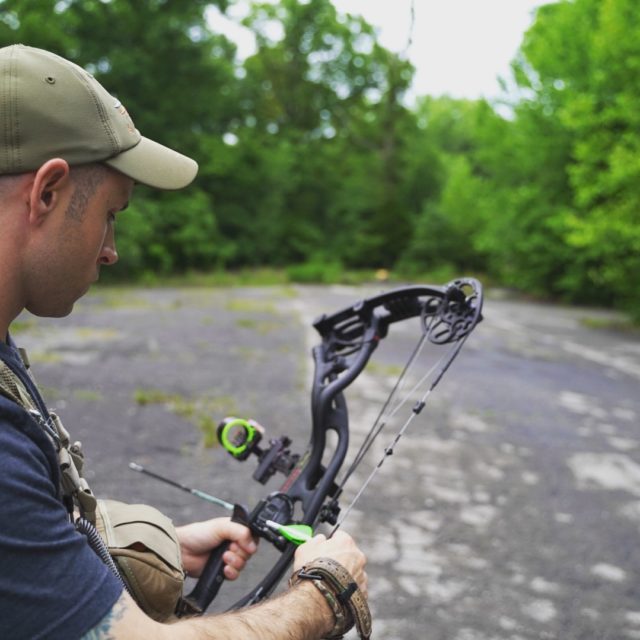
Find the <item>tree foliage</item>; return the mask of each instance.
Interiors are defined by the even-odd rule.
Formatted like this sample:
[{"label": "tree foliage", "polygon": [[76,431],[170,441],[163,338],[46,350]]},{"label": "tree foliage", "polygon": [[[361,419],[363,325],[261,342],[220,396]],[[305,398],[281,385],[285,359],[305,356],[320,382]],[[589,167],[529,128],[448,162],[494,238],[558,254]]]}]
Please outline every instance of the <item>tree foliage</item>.
[{"label": "tree foliage", "polygon": [[392,268],[411,274],[447,266],[456,271],[488,274],[494,281],[535,294],[628,308],[640,318],[640,305],[633,294],[640,278],[640,17],[635,0],[563,0],[540,7],[512,65],[515,90],[505,96],[511,115],[487,102],[428,96],[409,107],[405,96],[414,72],[407,59],[380,46],[373,28],[358,16],[339,14],[329,0],[286,0],[252,3],[243,23],[256,39],[256,52],[241,61],[216,16],[226,11],[232,0],[147,0],[0,0],[0,45],[21,42],[50,49],[87,67],[125,104],[143,133],[197,158],[202,169],[194,186],[177,194],[163,194],[142,190],[120,228],[121,274],[168,273],[190,269],[314,263],[333,273],[341,267]]}]

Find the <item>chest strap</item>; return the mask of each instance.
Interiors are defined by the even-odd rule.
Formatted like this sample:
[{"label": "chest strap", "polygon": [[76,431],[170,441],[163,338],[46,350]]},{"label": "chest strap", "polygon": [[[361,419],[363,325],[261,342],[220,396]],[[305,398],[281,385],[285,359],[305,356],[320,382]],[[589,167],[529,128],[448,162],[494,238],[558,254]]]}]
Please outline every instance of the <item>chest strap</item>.
[{"label": "chest strap", "polygon": [[[97,502],[86,480],[83,476],[84,456],[80,442],[70,443],[70,436],[59,417],[53,412],[49,412],[47,416],[42,414],[36,402],[18,376],[4,361],[0,360],[0,394],[22,407],[42,429],[52,442],[58,458],[61,480],[61,493],[66,504],[70,500],[79,508],[81,515],[95,525]],[[22,349],[18,349],[28,374],[33,384],[37,387],[31,372],[28,358],[26,352]]]}]

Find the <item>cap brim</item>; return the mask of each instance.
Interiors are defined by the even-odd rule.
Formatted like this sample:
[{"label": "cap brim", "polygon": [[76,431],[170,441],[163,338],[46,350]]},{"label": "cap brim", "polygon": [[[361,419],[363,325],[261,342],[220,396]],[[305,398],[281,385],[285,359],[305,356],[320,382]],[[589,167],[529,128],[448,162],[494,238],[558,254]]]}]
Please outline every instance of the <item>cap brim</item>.
[{"label": "cap brim", "polygon": [[198,171],[198,164],[192,159],[142,136],[139,143],[114,157],[104,160],[104,163],[138,182],[151,187],[166,190],[176,190],[185,187],[192,182]]}]

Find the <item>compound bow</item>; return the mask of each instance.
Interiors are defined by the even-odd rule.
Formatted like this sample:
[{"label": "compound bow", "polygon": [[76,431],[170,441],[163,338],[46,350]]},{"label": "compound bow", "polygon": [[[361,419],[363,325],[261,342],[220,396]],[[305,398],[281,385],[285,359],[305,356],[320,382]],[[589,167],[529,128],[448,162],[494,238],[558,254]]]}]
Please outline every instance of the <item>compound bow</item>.
[{"label": "compound bow", "polygon": [[[220,425],[218,435],[226,449],[240,461],[256,454],[259,462],[253,478],[263,484],[277,472],[287,476],[280,489],[258,502],[251,512],[239,505],[235,504],[233,519],[248,526],[255,535],[273,544],[282,553],[265,576],[254,588],[230,608],[235,609],[260,601],[273,591],[290,565],[296,546],[274,530],[273,523],[314,525],[325,522],[338,528],[355,502],[413,419],[420,413],[428,397],[461,349],[463,343],[482,317],[482,286],[476,279],[456,279],[444,286],[411,286],[397,289],[359,302],[331,315],[323,315],[313,323],[322,340],[312,351],[315,365],[311,397],[312,435],[306,451],[301,455],[290,452],[291,441],[286,435],[270,440],[267,447],[261,448],[262,430],[256,422],[230,418]],[[349,421],[344,391],[363,370],[380,341],[387,336],[390,325],[416,316],[420,318],[421,335],[418,344],[348,470],[338,485],[337,478],[346,457],[349,444]],[[379,462],[340,519],[340,499],[345,482],[360,463],[391,416],[399,411],[408,399],[414,402],[410,414]],[[181,614],[201,614],[216,596],[224,580],[222,556],[229,544],[223,544],[214,551],[193,590],[186,598]],[[446,347],[440,358],[410,390],[404,399],[396,400],[401,385],[426,343]],[[327,436],[332,430],[337,436],[337,441],[326,463]]]}]

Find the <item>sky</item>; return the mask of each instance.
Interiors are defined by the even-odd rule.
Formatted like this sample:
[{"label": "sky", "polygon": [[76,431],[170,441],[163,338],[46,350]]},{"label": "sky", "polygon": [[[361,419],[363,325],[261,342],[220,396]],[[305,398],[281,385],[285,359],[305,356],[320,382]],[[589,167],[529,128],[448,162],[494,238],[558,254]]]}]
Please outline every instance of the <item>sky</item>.
[{"label": "sky", "polygon": [[[412,40],[407,55],[416,68],[412,93],[418,95],[448,95],[458,98],[496,97],[500,90],[497,76],[510,77],[509,64],[516,54],[525,32],[532,23],[535,7],[545,4],[545,0],[414,0],[415,14]],[[332,0],[338,11],[360,14],[371,24],[379,29],[379,40],[382,45],[395,52],[405,51],[411,30],[411,0]]]},{"label": "sky", "polygon": [[[331,0],[339,12],[361,15],[378,30],[380,44],[393,51],[405,52],[416,68],[413,86],[410,93],[414,96],[447,94],[456,98],[496,98],[500,93],[499,77],[510,78],[509,65],[521,44],[524,33],[532,23],[535,9],[549,0],[413,0],[414,18],[412,30],[411,0]],[[251,54],[253,42],[249,32],[216,14],[212,19],[218,32],[223,30],[229,37],[237,42],[241,56]],[[243,15],[242,2],[230,10],[230,15]],[[410,33],[412,43],[407,50]]]}]

